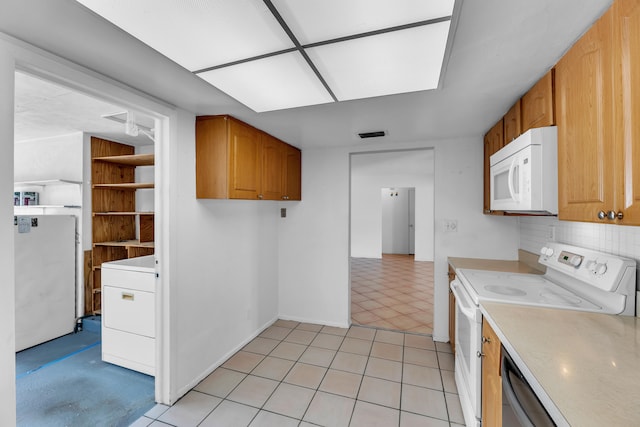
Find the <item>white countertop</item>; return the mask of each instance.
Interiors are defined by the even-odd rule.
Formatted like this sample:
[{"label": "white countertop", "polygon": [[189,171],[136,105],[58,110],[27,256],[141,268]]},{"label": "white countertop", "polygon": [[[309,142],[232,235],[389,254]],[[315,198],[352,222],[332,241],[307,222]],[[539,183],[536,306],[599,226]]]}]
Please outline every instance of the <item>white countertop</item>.
[{"label": "white countertop", "polygon": [[481,303],[481,310],[516,363],[558,425],[585,426],[623,426],[640,425],[640,319],[632,317],[494,303]]},{"label": "white countertop", "polygon": [[109,268],[132,271],[136,271],[147,272],[151,273],[155,272],[155,256],[153,255],[131,258],[108,262],[102,263],[102,268]]}]

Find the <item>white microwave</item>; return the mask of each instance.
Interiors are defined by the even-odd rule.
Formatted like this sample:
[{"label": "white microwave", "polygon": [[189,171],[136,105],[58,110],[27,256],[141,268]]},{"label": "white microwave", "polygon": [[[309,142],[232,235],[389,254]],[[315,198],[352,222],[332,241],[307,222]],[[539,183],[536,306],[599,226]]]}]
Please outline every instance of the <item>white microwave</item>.
[{"label": "white microwave", "polygon": [[541,215],[558,215],[558,193],[557,134],[557,126],[530,129],[490,157],[490,209],[512,213],[519,213]]}]

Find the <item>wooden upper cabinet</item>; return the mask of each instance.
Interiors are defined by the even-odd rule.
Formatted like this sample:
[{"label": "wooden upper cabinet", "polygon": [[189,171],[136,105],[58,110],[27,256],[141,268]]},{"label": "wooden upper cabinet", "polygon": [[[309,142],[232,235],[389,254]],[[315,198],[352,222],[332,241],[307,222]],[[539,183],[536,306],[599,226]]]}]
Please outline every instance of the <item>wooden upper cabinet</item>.
[{"label": "wooden upper cabinet", "polygon": [[504,120],[501,119],[488,131],[484,138],[484,201],[483,212],[486,214],[498,214],[502,215],[503,211],[491,211],[490,206],[490,156],[499,150],[504,146],[504,132],[503,128]]},{"label": "wooden upper cabinet", "polygon": [[502,381],[500,369],[501,369],[501,343],[498,337],[485,318],[483,318],[483,322],[482,333],[483,337],[482,352],[484,355],[482,363],[482,427],[502,427]]},{"label": "wooden upper cabinet", "polygon": [[523,133],[533,128],[551,126],[555,125],[554,96],[554,70],[552,69],[539,80],[521,99],[522,134]]},{"label": "wooden upper cabinet", "polygon": [[285,152],[285,175],[284,200],[301,200],[301,151],[287,144]]},{"label": "wooden upper cabinet", "polygon": [[[300,200],[300,151],[276,138],[230,116],[202,116],[196,118],[196,197],[201,198],[285,200]],[[287,191],[295,192],[295,197],[288,197]],[[298,153],[291,157],[292,150]]]},{"label": "wooden upper cabinet", "polygon": [[556,116],[558,128],[558,179],[559,219],[581,221],[598,221],[598,212],[614,209],[614,125],[612,60],[613,56],[612,29],[612,11],[608,10],[574,45],[556,65]]},{"label": "wooden upper cabinet", "polygon": [[636,0],[618,0],[613,4],[614,16],[614,47],[615,103],[615,123],[614,128],[617,145],[615,162],[616,166],[616,180],[614,184],[617,191],[616,202],[613,208],[614,212],[623,212],[623,220],[616,220],[619,224],[634,225],[640,225],[640,72],[640,2]]},{"label": "wooden upper cabinet", "polygon": [[284,193],[286,167],[285,162],[285,146],[282,142],[267,134],[261,134],[262,144],[262,195],[265,200],[281,200]]},{"label": "wooden upper cabinet", "polygon": [[521,134],[521,102],[519,99],[504,116],[504,141],[503,146],[511,142]]}]

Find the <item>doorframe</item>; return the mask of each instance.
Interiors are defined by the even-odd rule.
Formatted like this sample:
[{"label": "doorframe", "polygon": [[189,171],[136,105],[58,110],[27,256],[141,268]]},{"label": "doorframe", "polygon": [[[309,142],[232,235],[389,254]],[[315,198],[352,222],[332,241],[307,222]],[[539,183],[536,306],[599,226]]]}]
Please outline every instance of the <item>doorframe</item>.
[{"label": "doorframe", "polygon": [[[175,139],[177,120],[176,108],[172,105],[92,70],[57,56],[37,47],[0,32],[0,49],[5,50],[13,57],[16,71],[21,71],[116,105],[138,111],[155,119],[156,131],[154,148],[155,160],[154,176],[155,180],[154,200],[155,218],[155,246],[157,282],[156,293],[156,356],[155,399],[158,403],[170,404],[171,400],[170,301],[170,226],[170,199],[169,194],[171,183],[169,172],[171,141]],[[13,250],[14,244],[11,240],[9,249]],[[13,110],[10,122],[14,123]],[[10,374],[15,378],[15,371]]]}]

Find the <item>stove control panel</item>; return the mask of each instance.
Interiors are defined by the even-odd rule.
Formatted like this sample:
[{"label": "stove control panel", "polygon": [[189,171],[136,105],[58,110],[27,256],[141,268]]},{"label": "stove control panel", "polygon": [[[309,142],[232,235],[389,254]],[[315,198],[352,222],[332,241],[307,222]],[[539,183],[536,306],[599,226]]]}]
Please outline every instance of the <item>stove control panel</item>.
[{"label": "stove control panel", "polygon": [[549,269],[557,271],[605,291],[614,292],[618,287],[623,276],[627,270],[631,269],[635,277],[635,261],[614,255],[557,242],[548,242],[540,251],[539,262]]}]

